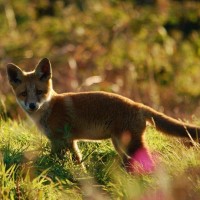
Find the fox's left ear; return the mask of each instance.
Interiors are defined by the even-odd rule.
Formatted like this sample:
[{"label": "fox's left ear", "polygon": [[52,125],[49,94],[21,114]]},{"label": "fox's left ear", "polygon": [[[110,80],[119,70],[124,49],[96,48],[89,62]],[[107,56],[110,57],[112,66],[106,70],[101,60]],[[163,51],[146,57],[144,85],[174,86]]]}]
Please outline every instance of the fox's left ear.
[{"label": "fox's left ear", "polygon": [[11,85],[14,87],[20,84],[21,84],[23,76],[23,72],[22,71],[19,67],[12,63],[9,63],[7,66],[7,71],[8,79]]},{"label": "fox's left ear", "polygon": [[46,81],[50,79],[52,77],[52,73],[51,64],[49,60],[50,59],[44,58],[38,63],[38,64],[35,69],[35,73],[41,81]]}]

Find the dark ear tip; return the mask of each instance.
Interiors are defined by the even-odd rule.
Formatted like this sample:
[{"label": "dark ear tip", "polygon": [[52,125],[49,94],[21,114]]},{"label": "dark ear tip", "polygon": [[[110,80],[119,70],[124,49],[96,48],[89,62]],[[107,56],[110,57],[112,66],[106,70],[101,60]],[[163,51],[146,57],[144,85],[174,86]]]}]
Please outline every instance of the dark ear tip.
[{"label": "dark ear tip", "polygon": [[11,68],[15,65],[12,63],[8,63],[7,66],[7,68]]},{"label": "dark ear tip", "polygon": [[50,60],[49,59],[45,57],[45,58],[42,59],[41,62],[50,62]]},{"label": "dark ear tip", "polygon": [[50,60],[49,59],[45,57],[45,58],[42,59],[38,62],[41,63],[43,65],[47,65],[51,66]]},{"label": "dark ear tip", "polygon": [[8,63],[7,66],[7,71],[11,71],[17,69],[15,68],[19,68],[14,64],[12,63]]}]

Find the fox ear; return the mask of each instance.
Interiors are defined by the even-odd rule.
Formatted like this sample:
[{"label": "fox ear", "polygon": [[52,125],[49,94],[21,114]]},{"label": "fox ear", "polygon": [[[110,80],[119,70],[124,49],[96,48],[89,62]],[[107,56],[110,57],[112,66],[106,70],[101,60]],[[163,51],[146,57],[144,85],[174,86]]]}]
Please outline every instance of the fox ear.
[{"label": "fox ear", "polygon": [[19,84],[21,84],[23,75],[23,73],[21,69],[19,67],[12,63],[9,63],[7,66],[7,73],[9,81],[11,85],[15,86]]},{"label": "fox ear", "polygon": [[49,80],[52,76],[52,72],[51,65],[50,61],[46,58],[43,58],[38,64],[36,67],[35,72],[35,73],[39,78],[41,81],[45,81]]}]

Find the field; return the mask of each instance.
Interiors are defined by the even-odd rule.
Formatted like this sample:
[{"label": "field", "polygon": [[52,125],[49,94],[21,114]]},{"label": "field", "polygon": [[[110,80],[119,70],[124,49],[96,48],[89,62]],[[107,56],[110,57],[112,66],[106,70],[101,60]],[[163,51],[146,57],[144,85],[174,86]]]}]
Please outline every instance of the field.
[{"label": "field", "polygon": [[110,141],[96,142],[79,142],[88,173],[84,173],[79,166],[74,164],[69,154],[67,154],[65,159],[61,161],[57,157],[50,155],[50,145],[48,141],[34,126],[30,121],[25,122],[23,121],[17,122],[9,120],[0,122],[0,147],[1,151],[0,182],[1,199],[53,199],[109,199],[160,200],[193,199],[191,200],[199,199],[200,193],[200,172],[199,145],[195,144],[189,147],[182,141],[176,138],[170,138],[159,133],[152,127],[148,127],[145,135],[145,139],[151,153],[155,155],[154,158],[157,167],[151,174],[130,174],[121,168],[119,163],[119,159]]},{"label": "field", "polygon": [[170,138],[157,132],[154,127],[148,126],[145,136],[145,140],[156,164],[156,168],[152,173],[130,174],[120,167],[119,158],[109,140],[98,143],[84,142],[78,143],[83,154],[83,159],[87,169],[87,174],[79,166],[74,164],[70,154],[66,154],[65,159],[61,161],[55,156],[50,155],[50,145],[48,141],[26,117],[17,104],[7,79],[6,66],[10,62],[14,63],[26,71],[32,70],[39,60],[45,57],[49,58],[52,64],[54,89],[58,92],[103,91],[116,93],[145,104],[178,119],[185,119],[196,124],[200,124],[200,86],[199,82],[200,66],[200,0],[147,0],[143,1],[139,0],[83,0],[54,0],[36,1],[24,0],[18,1],[11,0],[7,1],[0,1],[0,36],[1,40],[0,49],[0,199],[33,200],[79,199],[102,200],[111,199],[122,200],[200,200],[200,164],[199,145],[193,142],[189,143],[176,138]]}]

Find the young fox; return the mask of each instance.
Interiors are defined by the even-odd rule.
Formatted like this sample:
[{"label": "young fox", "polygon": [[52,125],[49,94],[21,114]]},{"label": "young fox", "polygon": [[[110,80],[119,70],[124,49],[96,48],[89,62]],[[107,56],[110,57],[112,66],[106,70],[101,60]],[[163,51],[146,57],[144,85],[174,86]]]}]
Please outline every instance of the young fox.
[{"label": "young fox", "polygon": [[25,72],[15,65],[11,63],[7,65],[7,70],[8,78],[17,100],[20,105],[50,140],[52,147],[52,152],[61,155],[67,150],[73,152],[74,157],[80,164],[82,159],[76,143],[77,140],[99,140],[111,138],[113,145],[123,160],[124,164],[128,164],[130,157],[134,155],[139,149],[144,147],[142,136],[145,130],[147,121],[154,125],[156,129],[166,134],[181,137],[191,137],[196,140],[200,131],[200,127],[190,125],[171,118],[149,107],[131,100],[122,96],[116,94],[103,92],[90,92],[68,93],[58,94],[53,90],[52,83],[52,71],[50,62],[46,57],[39,62],[34,71],[29,72]]}]

